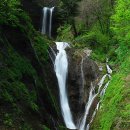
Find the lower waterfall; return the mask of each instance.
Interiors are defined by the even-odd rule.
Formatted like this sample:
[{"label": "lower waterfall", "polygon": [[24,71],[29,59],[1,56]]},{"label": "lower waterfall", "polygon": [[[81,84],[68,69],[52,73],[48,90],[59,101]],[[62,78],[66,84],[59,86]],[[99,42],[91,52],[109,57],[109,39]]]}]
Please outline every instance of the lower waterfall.
[{"label": "lower waterfall", "polygon": [[[107,63],[108,61],[107,59],[106,66],[107,74],[104,75],[101,79],[98,84],[98,86],[94,86],[92,82],[91,82],[89,94],[88,100],[86,104],[85,109],[84,115],[83,115],[81,120],[78,126],[78,129],[81,130],[89,130],[90,126],[91,122],[92,123],[97,111],[98,111],[100,104],[101,100],[98,102],[95,109],[89,122],[86,122],[87,119],[89,114],[90,109],[94,101],[97,97],[98,96],[103,97],[110,82],[112,71]],[[83,86],[84,88],[84,74],[82,64],[83,66],[83,58],[82,56],[81,67],[81,71]],[[107,76],[109,80],[108,81],[104,86],[104,83]],[[98,90],[96,93],[96,89]]]},{"label": "lower waterfall", "polygon": [[[107,63],[106,64],[107,74],[104,75],[101,79],[98,84],[98,92],[96,93],[95,94],[96,88],[95,86],[94,88],[91,82],[91,88],[89,96],[89,99],[92,99],[87,101],[89,102],[86,104],[84,119],[83,117],[82,122],[82,124],[81,122],[80,129],[78,130],[89,130],[90,128],[90,124],[92,123],[95,116],[100,106],[100,104],[102,100],[101,98],[100,100],[97,104],[95,109],[90,120],[90,122],[85,124],[87,117],[87,116],[89,112],[89,110],[95,98],[99,95],[101,97],[103,97],[110,82],[111,78],[112,71]],[[108,76],[109,79],[107,83],[104,85],[104,82],[107,76]],[[85,129],[85,125],[87,125],[86,127]],[[92,93],[93,90],[93,95]]]},{"label": "lower waterfall", "polygon": [[[54,63],[55,72],[58,80],[59,89],[60,93],[60,101],[62,114],[66,127],[70,129],[75,129],[78,127],[78,130],[89,130],[90,128],[91,123],[92,123],[95,116],[100,106],[101,100],[98,102],[95,108],[94,112],[93,112],[89,122],[86,122],[86,121],[88,118],[89,112],[92,105],[94,101],[97,97],[98,96],[103,97],[108,86],[110,82],[112,71],[107,63],[106,64],[107,73],[102,77],[97,86],[93,85],[93,82],[91,82],[89,94],[88,100],[85,107],[85,111],[80,122],[77,126],[77,127],[75,125],[72,116],[68,101],[67,93],[66,88],[66,81],[68,70],[68,64],[67,55],[65,49],[67,47],[69,47],[69,44],[65,42],[56,42],[57,50],[59,51],[56,55],[53,49],[53,54],[56,57]],[[83,83],[82,82],[82,87],[84,87],[84,77],[83,66],[83,62],[84,58],[82,56],[81,67],[81,72]],[[108,76],[109,81],[105,84],[104,85],[105,80]]]},{"label": "lower waterfall", "polygon": [[54,67],[55,67],[55,72],[58,80],[60,95],[60,99],[61,109],[63,117],[65,123],[67,128],[72,129],[76,129],[76,127],[73,121],[72,116],[69,105],[68,100],[66,88],[66,81],[68,70],[68,64],[67,55],[65,49],[65,48],[69,46],[69,44],[65,42],[56,42],[57,50],[59,51],[56,56]]}]

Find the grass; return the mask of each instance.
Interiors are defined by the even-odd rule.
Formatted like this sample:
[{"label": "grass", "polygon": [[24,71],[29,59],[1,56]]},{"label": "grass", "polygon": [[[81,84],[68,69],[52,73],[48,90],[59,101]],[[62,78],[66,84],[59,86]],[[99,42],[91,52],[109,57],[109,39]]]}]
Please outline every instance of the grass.
[{"label": "grass", "polygon": [[112,76],[112,79],[107,90],[100,108],[99,112],[98,112],[94,121],[91,127],[92,130],[129,130],[130,128],[130,104],[129,106],[130,98],[130,87],[129,89],[130,83],[130,56],[126,56],[126,59],[123,60],[125,61],[121,64],[120,69],[117,73]]}]

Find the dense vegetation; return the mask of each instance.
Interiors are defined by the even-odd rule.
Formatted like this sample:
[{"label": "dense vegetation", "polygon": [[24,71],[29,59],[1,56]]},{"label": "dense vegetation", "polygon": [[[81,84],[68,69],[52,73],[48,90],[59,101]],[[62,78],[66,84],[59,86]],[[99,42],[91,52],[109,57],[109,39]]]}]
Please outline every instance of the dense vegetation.
[{"label": "dense vegetation", "polygon": [[[1,115],[0,124],[0,129],[18,129],[22,130],[41,129],[46,130],[53,129],[54,126],[52,126],[54,119],[59,120],[59,108],[54,94],[56,90],[52,89],[54,87],[48,87],[45,79],[48,74],[46,71],[48,69],[44,66],[48,66],[48,52],[47,54],[48,45],[53,42],[45,36],[44,36],[33,27],[29,12],[25,11],[23,6],[20,2],[24,0],[1,0],[0,5],[0,117]],[[93,51],[91,57],[94,61],[105,63],[107,57],[109,58],[109,62],[114,72],[111,82],[103,99],[101,107],[91,127],[92,130],[130,130],[130,107],[129,103],[130,93],[130,42],[130,1],[126,0],[85,0],[59,0],[57,15],[59,18],[59,24],[60,26],[57,30],[57,38],[52,40],[57,40],[69,42],[76,49],[81,50],[87,47]],[[57,121],[58,129],[64,129],[62,121]]]},{"label": "dense vegetation", "polygon": [[[53,108],[56,114],[53,115],[56,117],[58,117],[58,105],[56,105],[55,98],[52,93],[45,81],[45,72],[42,64],[47,64],[48,56],[47,50],[49,42],[50,42],[47,38],[42,36],[38,31],[36,31],[32,24],[32,22],[27,12],[24,11],[20,0],[1,0],[0,5],[0,74],[0,114],[1,118],[0,123],[0,129],[32,130],[33,129],[44,129],[48,130],[47,126],[52,123],[53,116],[51,118],[50,114],[54,113],[53,111],[46,108],[47,104],[52,108]],[[43,100],[43,95],[47,98]]]}]

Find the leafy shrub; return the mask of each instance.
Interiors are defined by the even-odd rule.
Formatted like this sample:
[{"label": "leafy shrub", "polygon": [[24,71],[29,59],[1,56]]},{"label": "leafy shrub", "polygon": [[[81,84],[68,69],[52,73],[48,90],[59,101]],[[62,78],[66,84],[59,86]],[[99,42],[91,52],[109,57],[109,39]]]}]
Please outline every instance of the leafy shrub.
[{"label": "leafy shrub", "polygon": [[115,14],[111,17],[112,23],[112,27],[111,27],[113,31],[115,36],[117,39],[119,43],[118,48],[116,51],[117,55],[118,55],[118,59],[121,61],[123,61],[125,56],[128,54],[130,45],[130,21],[129,23],[130,15],[130,1],[122,0],[117,0],[116,6],[115,9]]},{"label": "leafy shrub", "polygon": [[0,18],[0,24],[4,24],[3,23],[15,25],[16,24],[20,21],[19,20],[17,16],[21,11],[20,7],[19,9],[20,3],[20,1],[18,0],[1,0],[0,5],[0,16],[1,20]]},{"label": "leafy shrub", "polygon": [[72,33],[71,30],[71,25],[65,24],[65,25],[58,28],[58,32],[57,41],[64,41],[69,42],[73,41],[74,38]]},{"label": "leafy shrub", "polygon": [[91,31],[84,34],[80,36],[75,39],[76,42],[80,42],[88,46],[89,46],[94,49],[98,47],[99,48],[100,48],[105,51],[106,51],[106,50],[109,45],[109,37],[104,34],[103,34],[98,30],[91,30]]},{"label": "leafy shrub", "polygon": [[48,58],[48,51],[47,53],[49,42],[51,42],[44,37],[40,35],[36,35],[34,38],[34,42],[33,46],[35,50],[37,55],[38,55],[38,57],[42,63],[43,60],[43,62],[47,60]]}]

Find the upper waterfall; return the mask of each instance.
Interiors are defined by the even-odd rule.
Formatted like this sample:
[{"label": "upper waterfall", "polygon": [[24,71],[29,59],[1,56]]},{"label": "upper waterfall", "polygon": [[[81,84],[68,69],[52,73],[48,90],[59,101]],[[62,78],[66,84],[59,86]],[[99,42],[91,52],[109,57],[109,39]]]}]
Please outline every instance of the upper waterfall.
[{"label": "upper waterfall", "polygon": [[57,50],[59,51],[56,57],[55,62],[55,70],[58,81],[60,93],[60,100],[62,113],[64,120],[65,123],[67,128],[72,129],[76,129],[76,127],[73,121],[72,116],[69,105],[68,100],[66,88],[66,81],[68,70],[68,64],[67,55],[65,49],[65,48],[69,46],[69,44],[65,42],[56,42]]},{"label": "upper waterfall", "polygon": [[42,34],[47,34],[51,39],[52,25],[52,19],[54,7],[51,8],[45,7],[43,9],[43,18],[42,27],[42,31],[41,29]]}]

